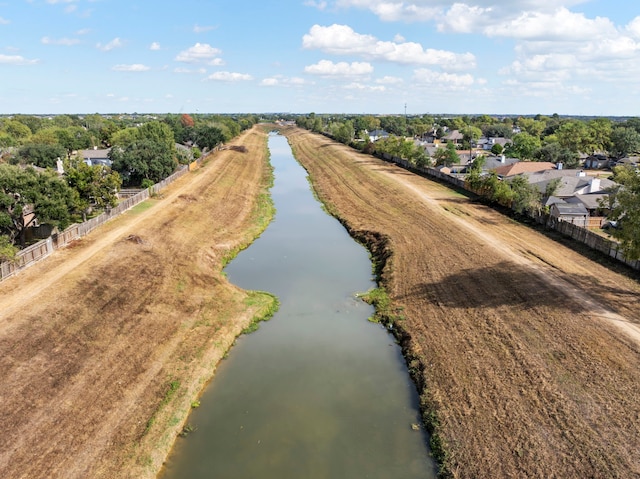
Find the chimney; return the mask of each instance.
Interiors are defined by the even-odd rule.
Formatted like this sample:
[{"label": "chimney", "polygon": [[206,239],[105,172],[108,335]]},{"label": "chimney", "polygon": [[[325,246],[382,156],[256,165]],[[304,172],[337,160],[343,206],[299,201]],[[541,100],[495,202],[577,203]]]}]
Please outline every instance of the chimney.
[{"label": "chimney", "polygon": [[505,163],[506,159],[505,155],[501,155],[500,160],[501,163]]},{"label": "chimney", "polygon": [[592,177],[590,181],[589,188],[589,193],[594,193],[599,192],[601,188],[600,189],[601,182],[599,178],[596,177]]}]

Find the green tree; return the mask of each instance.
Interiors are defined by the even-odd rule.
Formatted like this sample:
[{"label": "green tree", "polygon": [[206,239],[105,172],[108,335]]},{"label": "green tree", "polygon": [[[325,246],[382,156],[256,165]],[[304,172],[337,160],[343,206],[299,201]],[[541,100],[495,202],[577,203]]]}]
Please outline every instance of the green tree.
[{"label": "green tree", "polygon": [[34,144],[30,143],[22,147],[18,151],[17,156],[20,162],[24,164],[32,164],[42,168],[56,168],[56,161],[65,157],[67,152],[60,144]]},{"label": "green tree", "polygon": [[478,191],[482,188],[483,176],[483,168],[486,163],[486,158],[483,154],[474,159],[471,165],[468,169],[468,173],[465,179],[466,182],[469,186],[472,191]]},{"label": "green tree", "polygon": [[80,159],[74,159],[66,162],[65,167],[65,175],[68,185],[78,192],[79,200],[78,207],[81,211],[84,219],[86,222],[86,215],[95,208],[102,209],[116,206],[118,198],[117,194],[122,183],[122,179],[118,173],[103,165],[96,165],[90,166]]},{"label": "green tree", "polygon": [[6,235],[0,235],[0,262],[11,261],[15,259],[17,254],[19,250],[16,246],[11,243],[10,238]]},{"label": "green tree", "polygon": [[15,144],[23,144],[32,135],[32,131],[24,124],[16,120],[8,120],[3,123],[2,131],[4,132],[14,139]]},{"label": "green tree", "polygon": [[225,139],[225,136],[223,132],[220,128],[204,124],[199,126],[195,130],[195,141],[199,148],[205,149],[203,148],[213,149],[218,145],[224,143]]},{"label": "green tree", "polygon": [[536,186],[529,183],[528,179],[525,176],[519,175],[508,181],[512,192],[511,198],[512,202],[512,208],[516,213],[521,214],[531,212],[539,211],[541,207],[541,196],[539,191]]},{"label": "green tree", "polygon": [[612,230],[612,235],[620,241],[623,253],[627,259],[634,260],[640,259],[640,174],[632,167],[614,167],[616,181],[619,183],[620,187],[610,193],[610,204],[612,207],[609,216],[610,219],[618,222],[618,227]]},{"label": "green tree", "polygon": [[570,120],[561,124],[554,134],[558,142],[562,147],[566,148],[575,153],[586,152],[592,152],[591,133],[585,122],[577,120]]},{"label": "green tree", "polygon": [[555,195],[558,191],[562,183],[562,179],[560,178],[555,178],[553,179],[547,183],[545,190],[544,196],[547,198]]},{"label": "green tree", "polygon": [[91,138],[87,131],[81,127],[75,126],[71,126],[63,128],[55,128],[54,133],[58,140],[58,143],[66,149],[67,157],[70,158],[73,151],[89,148],[93,146],[92,143]]},{"label": "green tree", "polygon": [[486,137],[491,138],[499,137],[506,138],[511,138],[513,135],[512,127],[508,125],[502,124],[494,124],[483,127],[483,133]]},{"label": "green tree", "polygon": [[381,128],[388,132],[401,137],[408,135],[407,124],[404,117],[398,116],[384,116],[380,118],[380,124]]},{"label": "green tree", "polygon": [[506,206],[511,206],[511,203],[513,195],[512,190],[509,183],[498,178],[494,171],[482,178],[480,190],[481,196],[493,202]]},{"label": "green tree", "polygon": [[352,121],[348,120],[344,122],[335,122],[330,125],[330,131],[335,140],[345,144],[349,144],[354,140],[355,132]]},{"label": "green tree", "polygon": [[113,163],[112,168],[119,173],[123,180],[123,184],[139,186],[146,180],[156,183],[173,173],[177,165],[174,155],[174,151],[170,149],[164,144],[147,139],[143,139],[131,144],[125,148],[117,146],[111,149],[109,155]]},{"label": "green tree", "polygon": [[579,158],[578,154],[573,152],[567,148],[563,147],[557,142],[553,142],[544,145],[538,149],[533,154],[533,159],[536,161],[542,161],[554,163],[562,163],[565,168],[576,168],[579,164]]},{"label": "green tree", "polygon": [[507,146],[506,151],[508,155],[524,160],[533,158],[533,154],[541,145],[540,139],[525,132],[514,135],[513,139],[513,143]]},{"label": "green tree", "polygon": [[492,147],[490,151],[495,155],[500,155],[503,153],[504,149],[504,147],[499,143],[495,143]]},{"label": "green tree", "polygon": [[627,127],[618,127],[613,130],[611,136],[611,154],[617,158],[622,158],[630,154],[640,151],[640,134],[635,129]]},{"label": "green tree", "polygon": [[538,120],[531,118],[518,118],[518,125],[521,129],[523,131],[531,135],[532,136],[540,138],[542,134],[546,127],[546,122]]},{"label": "green tree", "polygon": [[440,166],[441,165],[449,167],[460,162],[460,159],[457,153],[456,148],[454,144],[450,142],[446,144],[446,148],[438,148],[435,152],[433,156],[436,166]]},{"label": "green tree", "polygon": [[469,145],[474,142],[478,140],[482,135],[482,130],[474,126],[467,126],[462,129],[461,132],[463,135],[463,141]]},{"label": "green tree", "polygon": [[612,122],[607,118],[596,118],[588,122],[587,125],[590,137],[590,149],[589,153],[608,151],[610,146],[610,142],[612,130]]},{"label": "green tree", "polygon": [[18,166],[0,164],[0,234],[8,237],[13,245],[19,241],[21,246],[25,246],[25,238],[26,228],[32,225],[36,220],[43,224],[50,224],[64,229],[71,223],[73,214],[78,203],[77,193],[72,189],[53,170],[40,173],[32,168],[24,169]]},{"label": "green tree", "polygon": [[38,131],[46,126],[45,124],[48,120],[43,119],[39,117],[30,115],[14,115],[13,120],[17,121],[27,126],[31,132],[35,134]]},{"label": "green tree", "polygon": [[135,143],[139,139],[139,135],[138,128],[134,127],[130,127],[122,129],[116,131],[111,134],[109,143],[113,146],[117,146],[123,148],[125,148]]}]

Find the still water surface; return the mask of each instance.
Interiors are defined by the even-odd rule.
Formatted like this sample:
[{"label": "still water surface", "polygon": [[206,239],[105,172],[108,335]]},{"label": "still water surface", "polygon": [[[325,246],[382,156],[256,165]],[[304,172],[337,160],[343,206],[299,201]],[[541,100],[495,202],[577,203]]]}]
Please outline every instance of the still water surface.
[{"label": "still water surface", "polygon": [[339,222],[325,213],[311,191],[305,171],[295,160],[285,137],[270,134],[269,147],[276,180],[271,191],[277,212],[274,220],[260,237],[227,266],[226,272],[230,281],[246,289],[265,290],[277,295],[281,303],[279,311],[256,332],[239,338],[226,360],[219,365],[214,379],[201,396],[201,406],[193,411],[188,423],[198,428],[186,438],[178,440],[160,477],[164,479],[183,478],[275,479],[302,478],[375,478],[386,479],[435,478],[435,468],[428,454],[426,433],[412,429],[412,424],[420,423],[417,396],[398,346],[382,326],[366,321],[374,310],[353,296],[374,286],[371,263],[367,251],[353,240]]}]

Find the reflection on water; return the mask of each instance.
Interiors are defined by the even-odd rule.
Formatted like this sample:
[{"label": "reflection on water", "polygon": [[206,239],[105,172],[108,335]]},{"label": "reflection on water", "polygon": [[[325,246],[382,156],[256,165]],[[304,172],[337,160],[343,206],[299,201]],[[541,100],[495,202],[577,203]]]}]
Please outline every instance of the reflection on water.
[{"label": "reflection on water", "polygon": [[179,439],[160,477],[167,478],[385,478],[434,478],[435,469],[427,451],[425,432],[413,430],[412,425],[420,422],[416,395],[398,346],[382,327],[366,320],[372,313],[372,308],[353,296],[374,286],[367,250],[351,239],[340,223],[325,213],[311,192],[304,169],[295,161],[285,138],[273,135],[269,139],[270,158],[275,169],[275,184],[271,191],[277,211],[275,219],[261,236],[229,265],[226,270],[230,281],[246,289],[265,290],[277,295],[281,303],[280,309],[268,323],[262,323],[257,332],[239,339],[202,396],[200,408],[193,411],[188,423],[198,428],[185,439]]}]

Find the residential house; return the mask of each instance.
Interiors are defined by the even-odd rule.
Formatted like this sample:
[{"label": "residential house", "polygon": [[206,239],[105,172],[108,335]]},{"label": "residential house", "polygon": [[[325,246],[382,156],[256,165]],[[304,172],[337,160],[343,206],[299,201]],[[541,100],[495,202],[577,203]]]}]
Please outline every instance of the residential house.
[{"label": "residential house", "polygon": [[[584,170],[565,170],[559,169],[527,174],[529,183],[534,184],[542,194],[546,193],[549,183],[557,179],[561,180],[552,197],[547,198],[545,205],[550,206],[557,203],[563,203],[582,206],[592,218],[600,217],[602,221],[608,212],[609,196],[608,191],[615,186],[615,182],[608,179],[587,175]],[[594,218],[589,224],[597,223]]]},{"label": "residential house", "polygon": [[583,204],[574,204],[563,202],[559,202],[551,205],[550,210],[550,216],[559,221],[565,221],[583,227],[587,227],[588,223],[589,213]]},{"label": "residential house", "polygon": [[587,175],[584,170],[573,170],[556,169],[554,170],[548,170],[524,173],[527,177],[530,184],[536,185],[543,194],[546,191],[548,184],[559,178],[560,182],[554,194],[556,197],[565,199],[573,196],[598,193],[605,194],[616,183],[608,179]]},{"label": "residential house", "polygon": [[93,148],[95,149],[82,150],[77,154],[82,157],[85,163],[90,166],[98,165],[111,166],[112,162],[109,156],[110,149],[101,149]]},{"label": "residential house", "polygon": [[502,137],[481,137],[476,143],[477,147],[482,149],[486,151],[490,151],[494,145],[499,144],[504,148],[508,145],[512,143],[512,140]]},{"label": "residential house", "polygon": [[453,130],[443,137],[442,139],[446,141],[447,142],[451,142],[457,145],[462,143],[464,135],[457,129]]},{"label": "residential house", "polygon": [[595,154],[587,157],[584,161],[584,167],[588,169],[601,169],[606,168],[609,164],[609,159],[606,155],[600,154]]},{"label": "residential house", "polygon": [[500,178],[505,179],[526,173],[531,173],[555,169],[556,167],[555,163],[545,162],[532,162],[520,161],[511,164],[507,164],[495,168],[495,172]]},{"label": "residential house", "polygon": [[509,166],[519,162],[520,160],[517,158],[511,158],[504,155],[497,156],[493,155],[485,156],[485,162],[482,170],[488,172],[496,170],[497,168]]},{"label": "residential house", "polygon": [[368,132],[369,137],[372,142],[374,142],[380,139],[389,138],[390,134],[384,130],[378,129]]}]

